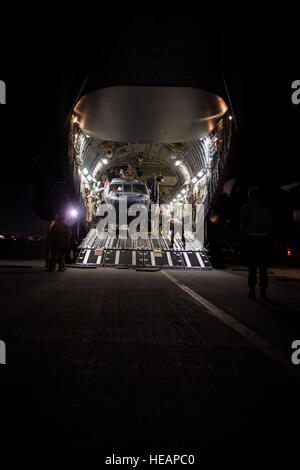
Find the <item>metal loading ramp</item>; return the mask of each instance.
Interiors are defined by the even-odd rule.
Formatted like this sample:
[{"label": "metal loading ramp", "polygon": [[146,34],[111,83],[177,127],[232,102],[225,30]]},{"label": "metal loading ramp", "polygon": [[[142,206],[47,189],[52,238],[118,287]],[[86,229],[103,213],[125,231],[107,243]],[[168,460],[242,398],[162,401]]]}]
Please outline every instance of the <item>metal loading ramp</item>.
[{"label": "metal loading ramp", "polygon": [[186,269],[211,270],[212,267],[206,252],[203,248],[202,244],[196,239],[192,233],[185,234],[185,239],[175,238],[172,244],[171,239],[163,236],[156,238],[139,239],[123,238],[113,238],[106,232],[98,232],[97,229],[91,229],[81,243],[79,248],[80,250],[75,264],[84,267],[94,266],[100,267],[156,268],[169,269]]}]

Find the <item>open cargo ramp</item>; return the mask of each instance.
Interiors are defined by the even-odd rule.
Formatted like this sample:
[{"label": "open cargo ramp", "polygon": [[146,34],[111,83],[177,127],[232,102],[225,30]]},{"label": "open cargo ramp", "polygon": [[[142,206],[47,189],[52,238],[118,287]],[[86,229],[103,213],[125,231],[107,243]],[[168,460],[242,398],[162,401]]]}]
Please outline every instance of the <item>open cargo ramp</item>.
[{"label": "open cargo ramp", "polygon": [[212,267],[206,252],[200,242],[196,239],[192,233],[187,234],[184,241],[179,238],[175,238],[172,244],[170,238],[160,236],[157,238],[138,239],[134,240],[130,238],[111,238],[107,232],[98,233],[97,229],[91,229],[86,236],[79,247],[80,249],[77,259],[76,264],[84,267],[88,266],[105,267],[151,268],[172,269],[184,269],[211,270]]}]

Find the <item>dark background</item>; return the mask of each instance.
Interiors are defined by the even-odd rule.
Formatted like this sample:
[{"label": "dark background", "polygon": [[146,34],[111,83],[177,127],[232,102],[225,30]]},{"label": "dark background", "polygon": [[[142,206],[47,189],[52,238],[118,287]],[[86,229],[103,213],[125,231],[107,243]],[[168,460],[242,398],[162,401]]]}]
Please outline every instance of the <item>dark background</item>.
[{"label": "dark background", "polygon": [[297,23],[298,11],[273,7],[271,11],[265,12],[252,6],[239,8],[227,6],[217,11],[202,5],[197,11],[194,6],[178,7],[170,2],[160,2],[159,6],[124,7],[100,5],[98,10],[70,8],[65,17],[61,7],[54,6],[42,10],[18,7],[17,12],[7,11],[3,16],[6,27],[1,30],[1,48],[0,79],[7,83],[7,104],[0,107],[0,141],[1,163],[0,181],[1,221],[0,232],[17,231],[25,233],[23,228],[44,231],[44,224],[36,215],[32,202],[41,189],[50,187],[53,181],[68,185],[67,160],[67,134],[65,123],[83,83],[89,73],[91,86],[96,77],[98,86],[129,84],[156,84],[194,86],[201,83],[204,68],[208,77],[223,68],[237,119],[238,131],[234,142],[230,177],[237,176],[244,188],[252,184],[261,184],[272,195],[275,188],[299,180],[299,137],[300,107],[291,103],[291,82],[298,78]]},{"label": "dark background", "polygon": [[[36,216],[35,211],[49,204],[53,181],[68,188],[67,159],[67,133],[64,125],[84,80],[91,69],[101,71],[98,86],[121,84],[157,84],[195,86],[201,83],[204,71],[210,77],[222,66],[225,72],[239,129],[233,140],[231,177],[237,177],[242,189],[242,197],[234,207],[237,216],[248,185],[259,184],[281,204],[280,186],[299,180],[299,138],[300,106],[291,104],[291,82],[300,77],[298,43],[298,10],[273,6],[266,12],[254,6],[224,7],[222,11],[212,4],[206,8],[200,3],[179,8],[170,2],[160,2],[160,7],[121,7],[117,2],[106,8],[101,4],[66,4],[47,6],[12,5],[11,11],[2,10],[0,37],[1,48],[0,77],[7,84],[7,104],[0,107],[0,232],[12,232],[19,234],[44,232],[46,222]],[[73,310],[76,301],[85,302],[80,290],[75,289],[67,316],[62,316],[61,305],[67,305],[66,291],[53,284],[47,293],[44,279],[27,277],[27,283],[17,274],[7,297],[7,325],[15,350],[17,369],[12,368],[2,389],[9,394],[10,400],[4,402],[3,414],[15,413],[2,421],[9,424],[9,432],[28,443],[32,434],[42,441],[47,427],[46,436],[58,435],[73,428],[75,434],[103,427],[101,415],[95,414],[87,419],[79,414],[72,415],[72,386],[77,376],[63,367],[73,357],[77,373],[81,371],[75,356],[68,356],[79,344],[77,336],[81,322],[88,339],[85,346],[101,353],[103,345],[91,327],[95,319],[95,311],[79,303],[83,315],[74,317]],[[222,395],[230,394],[231,407],[225,410],[226,426],[221,427],[225,440],[231,437],[227,433],[236,422],[233,418],[240,409],[233,401],[239,395],[238,404],[245,402],[247,414],[254,410],[258,394],[269,394],[267,411],[259,401],[255,416],[262,414],[263,426],[257,430],[257,423],[248,429],[246,435],[262,435],[274,421],[274,435],[283,439],[296,429],[297,409],[293,409],[298,391],[286,377],[278,378],[276,369],[267,368],[256,376],[251,362],[250,379],[230,364],[230,357],[217,348],[213,363],[220,361],[219,373]],[[121,297],[109,278],[99,288],[113,289],[118,297],[112,302],[110,289],[104,299],[104,321],[114,313],[110,308],[120,305],[120,321],[124,322],[124,305],[132,305],[127,298],[126,285]],[[293,338],[297,337],[297,316],[287,314],[277,317],[277,310],[270,312],[270,333],[271,339],[278,326],[283,339],[294,327]],[[128,383],[129,404],[134,407],[136,371],[129,378],[126,368],[121,367],[120,383],[115,381],[113,368],[109,392],[115,400],[123,391],[114,384]],[[54,395],[61,392],[71,399],[70,413],[55,403],[55,408],[43,408]],[[40,308],[46,309],[44,299],[52,300],[53,291],[59,310],[46,310],[50,316],[37,316]],[[10,296],[22,296],[22,314],[10,309]],[[149,301],[144,334],[148,334],[155,310]],[[124,431],[112,422],[112,430],[103,428],[104,436],[120,435]],[[178,296],[178,309],[186,316],[185,299]],[[148,296],[141,290],[138,298],[146,308]],[[87,291],[95,285],[93,278],[84,278]],[[242,365],[243,351],[236,359],[248,375],[247,362]],[[94,389],[102,397],[103,385],[100,381]],[[199,401],[204,395],[206,388],[199,384]],[[222,401],[217,401],[214,412],[218,415]],[[126,357],[135,359],[134,352],[128,353],[126,344]],[[234,378],[231,389],[226,387],[230,377]],[[31,300],[30,288],[38,286]],[[103,299],[98,289],[92,296]],[[198,324],[208,331],[211,324]],[[212,378],[212,371],[207,367],[208,378]],[[108,321],[103,331],[112,327]],[[25,338],[21,343],[17,341],[20,335]],[[123,368],[126,373],[126,380],[122,375]],[[158,361],[165,357],[157,354]],[[56,335],[58,325],[61,333]],[[293,426],[283,426],[282,422]]]}]

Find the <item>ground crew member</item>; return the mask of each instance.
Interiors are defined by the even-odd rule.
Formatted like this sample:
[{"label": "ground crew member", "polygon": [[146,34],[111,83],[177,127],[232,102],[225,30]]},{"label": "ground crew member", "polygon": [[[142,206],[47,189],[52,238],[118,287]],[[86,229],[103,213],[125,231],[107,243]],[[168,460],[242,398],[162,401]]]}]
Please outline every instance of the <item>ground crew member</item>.
[{"label": "ground crew member", "polygon": [[153,173],[151,177],[147,180],[147,185],[151,192],[151,199],[153,203],[157,203],[158,193],[157,183],[157,179],[155,175],[155,173]]},{"label": "ground crew member", "polygon": [[88,223],[92,223],[94,214],[95,196],[95,191],[91,191],[89,195],[87,197],[87,221]]},{"label": "ground crew member", "polygon": [[170,222],[170,235],[171,233],[170,240],[171,248],[174,249],[174,242],[175,228],[174,219],[171,219]]},{"label": "ground crew member", "polygon": [[45,263],[47,272],[48,271],[50,271],[51,266],[52,248],[51,231],[57,220],[58,215],[56,214],[54,214],[51,221],[47,228],[46,250],[46,258]]},{"label": "ground crew member", "polygon": [[69,247],[71,236],[71,230],[69,226],[64,222],[64,217],[60,215],[57,219],[57,221],[53,227],[51,231],[52,248],[51,267],[51,271],[55,270],[56,264],[57,262],[59,265],[59,271],[61,272],[65,270],[65,257]]},{"label": "ground crew member", "polygon": [[126,171],[125,172],[125,177],[128,178],[132,178],[136,179],[137,177],[137,171],[135,167],[130,163],[128,163],[128,167]]},{"label": "ground crew member", "polygon": [[262,199],[260,190],[256,187],[251,187],[248,192],[250,202],[243,206],[241,213],[241,223],[242,243],[245,249],[248,267],[248,283],[250,290],[248,297],[252,298],[256,298],[255,289],[257,281],[257,266],[259,269],[259,283],[261,291],[261,298],[266,300],[266,291],[268,284],[267,268],[270,254],[272,222],[270,209]]}]

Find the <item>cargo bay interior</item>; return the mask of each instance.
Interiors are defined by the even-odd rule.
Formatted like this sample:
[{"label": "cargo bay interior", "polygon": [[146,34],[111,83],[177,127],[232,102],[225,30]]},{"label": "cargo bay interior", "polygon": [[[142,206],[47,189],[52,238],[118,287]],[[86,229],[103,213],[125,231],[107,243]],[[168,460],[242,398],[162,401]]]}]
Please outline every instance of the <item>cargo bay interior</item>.
[{"label": "cargo bay interior", "polygon": [[[172,267],[192,267],[196,263],[197,267],[205,269],[210,265],[203,251],[203,245],[198,243],[193,236],[182,244],[178,238],[171,244],[171,238],[160,240],[157,245],[150,240],[136,243],[109,239],[105,233],[105,242],[97,231],[97,210],[102,201],[102,188],[109,184],[112,178],[132,176],[149,187],[150,201],[162,204],[171,217],[175,203],[196,205],[202,202],[207,213],[217,189],[228,160],[232,127],[232,117],[224,100],[216,94],[199,89],[186,87],[115,86],[94,91],[83,96],[74,107],[70,125],[69,153],[78,199],[85,206],[87,234],[81,245],[82,250],[78,259],[79,264],[102,265],[105,261],[109,265],[119,265],[122,253],[118,250],[134,250],[123,264],[138,265],[138,254],[135,250],[143,250],[141,265],[156,266],[158,261],[161,266]],[[161,254],[168,250],[175,251],[197,252],[196,257],[191,252],[194,262],[185,255],[170,258],[170,253]],[[150,184],[151,178],[155,178],[157,190],[154,194]],[[149,251],[147,260],[144,250]],[[155,261],[155,257],[165,258]],[[111,253],[106,250],[117,250]]]},{"label": "cargo bay interior", "polygon": [[[75,107],[71,122],[69,154],[78,196],[89,209],[92,201],[94,214],[100,201],[98,189],[105,184],[106,179],[110,180],[110,169],[114,169],[117,176],[131,164],[136,171],[136,176],[145,183],[154,174],[159,181],[159,202],[170,206],[177,202],[203,202],[207,209],[216,190],[228,158],[231,136],[232,118],[224,101],[215,94],[191,88],[165,87],[124,87],[107,88],[93,92],[81,98]],[[92,223],[91,211],[87,210],[87,222]]]}]

